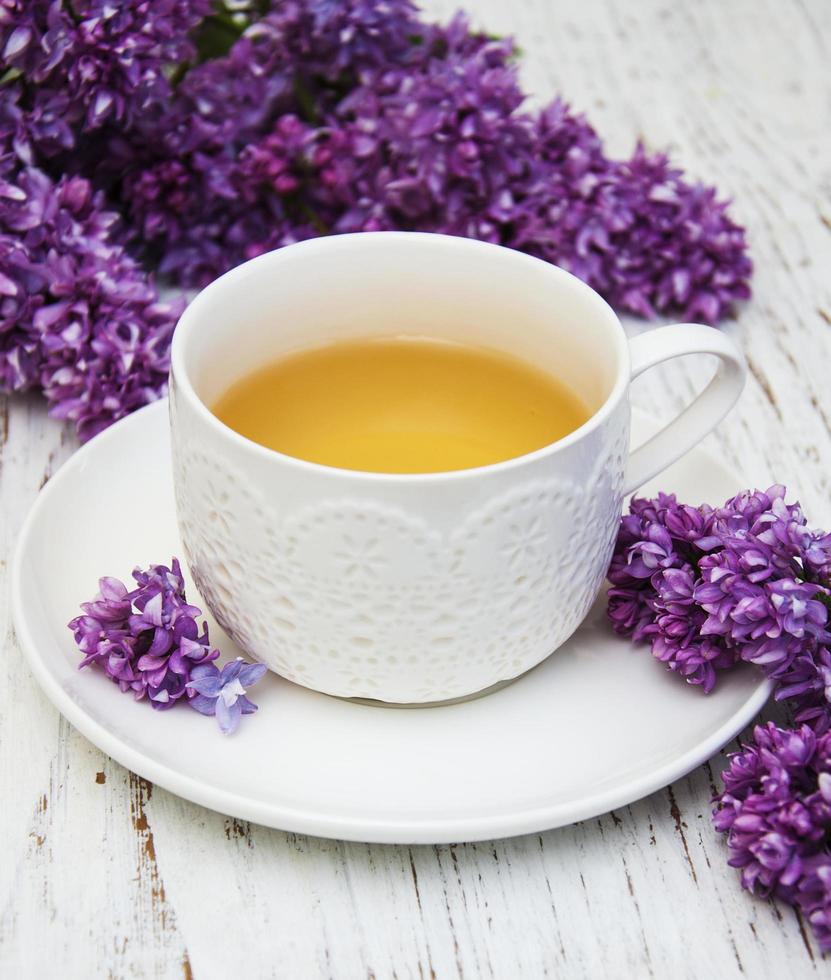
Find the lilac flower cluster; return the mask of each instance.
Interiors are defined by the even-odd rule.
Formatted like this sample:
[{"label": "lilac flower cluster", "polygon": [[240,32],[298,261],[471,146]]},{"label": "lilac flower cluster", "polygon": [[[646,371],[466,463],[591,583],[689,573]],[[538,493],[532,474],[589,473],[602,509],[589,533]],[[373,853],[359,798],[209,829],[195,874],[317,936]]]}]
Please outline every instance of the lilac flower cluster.
[{"label": "lilac flower cluster", "polygon": [[764,492],[743,492],[719,507],[681,505],[672,494],[632,501],[630,514],[623,517],[608,577],[610,581],[608,612],[614,631],[651,645],[653,656],[689,681],[711,692],[720,672],[742,661],[755,664],[775,682],[775,697],[791,705],[798,728],[756,727],[753,741],[731,759],[714,813],[715,829],[727,833],[731,865],[742,869],[742,884],[751,891],[783,899],[801,909],[823,948],[831,948],[831,630],[831,534],[810,529],[798,505],[785,503],[785,487],[775,486]]},{"label": "lilac flower cluster", "polygon": [[160,394],[176,307],[163,307],[139,264],[156,269],[176,286],[199,286],[252,255],[315,235],[359,230],[410,229],[477,237],[528,252],[571,269],[622,309],[646,316],[669,313],[716,323],[748,296],[751,267],[744,236],[712,189],[688,183],[663,155],[649,155],[640,145],[629,160],[608,159],[596,132],[559,100],[538,112],[524,110],[512,43],[473,31],[461,14],[442,27],[424,22],[410,0],[257,0],[251,3],[180,0],[0,0],[0,160],[1,390],[43,387],[57,415],[76,420],[82,438]]},{"label": "lilac flower cluster", "polygon": [[[132,221],[162,253],[161,268],[185,284],[200,285],[232,265],[264,250],[324,232],[401,229],[464,235],[518,248],[569,268],[621,308],[647,317],[666,312],[716,323],[749,295],[750,266],[743,230],[734,224],[711,188],[687,184],[663,155],[649,156],[640,145],[630,161],[609,160],[595,131],[559,100],[535,114],[522,111],[523,95],[516,76],[513,44],[474,33],[460,15],[443,29],[418,23],[409,3],[356,0],[342,6],[307,0],[283,5],[250,28],[222,61],[203,64],[187,75],[168,120],[182,118],[197,123],[171,126],[161,159],[137,170],[125,195]],[[259,93],[249,111],[239,93]]]},{"label": "lilac flower cluster", "polygon": [[723,773],[724,791],[718,798],[713,817],[716,830],[727,834],[730,865],[741,869],[743,886],[758,895],[778,897],[797,907],[807,919],[822,949],[831,950],[831,753],[831,731],[818,737],[807,725],[795,730],[780,729],[771,722],[755,728],[752,743],[731,757],[729,768]]},{"label": "lilac flower cluster", "polygon": [[72,176],[53,181],[39,168],[10,166],[0,159],[0,390],[21,391],[37,386],[44,391],[55,417],[73,420],[82,439],[87,439],[117,419],[161,396],[169,369],[169,348],[173,327],[183,305],[179,302],[161,303],[151,280],[116,240],[117,214],[104,208],[102,198],[83,177]]},{"label": "lilac flower cluster", "polygon": [[110,125],[128,126],[137,119],[160,108],[171,93],[167,68],[192,59],[196,51],[188,34],[211,12],[211,0],[120,0],[119,4],[104,0],[4,0],[0,8],[0,40],[8,99],[14,97],[23,111],[21,125],[40,153],[49,156],[73,150],[81,136]]},{"label": "lilac flower cluster", "polygon": [[106,151],[114,127],[128,127],[160,108],[171,94],[167,68],[196,54],[187,35],[211,9],[210,0],[108,3],[104,0],[4,0],[0,5],[0,48],[4,70],[0,108],[0,391],[43,390],[54,416],[73,421],[82,440],[163,394],[168,372],[170,339],[182,302],[161,302],[152,279],[124,248],[124,228],[113,203],[79,173],[85,158],[96,159]]},{"label": "lilac flower cluster", "polygon": [[629,516],[623,517],[609,573],[609,615],[615,632],[651,643],[653,656],[708,693],[715,686],[718,672],[741,660],[755,664],[777,683],[776,698],[792,702],[796,720],[823,734],[831,724],[831,634],[828,627],[828,610],[831,605],[831,534],[810,530],[798,505],[785,503],[785,487],[775,486],[765,491],[743,492],[716,509],[679,504],[673,495],[660,494],[655,500],[633,499]]},{"label": "lilac flower cluster", "polygon": [[99,580],[99,592],[94,599],[81,605],[83,613],[68,624],[84,657],[79,667],[98,666],[125,692],[132,692],[137,700],[147,698],[154,709],[167,710],[182,700],[203,714],[215,715],[222,731],[228,733],[235,731],[242,713],[252,713],[257,707],[245,697],[245,689],[258,681],[266,671],[265,666],[236,660],[219,670],[213,662],[219,657],[219,651],[211,648],[206,624],[198,625],[201,609],[187,603],[184,582],[178,560],[174,558],[170,566],[154,565],[145,570],[136,569],[133,574],[137,587],[131,591],[117,578],[105,577]]}]

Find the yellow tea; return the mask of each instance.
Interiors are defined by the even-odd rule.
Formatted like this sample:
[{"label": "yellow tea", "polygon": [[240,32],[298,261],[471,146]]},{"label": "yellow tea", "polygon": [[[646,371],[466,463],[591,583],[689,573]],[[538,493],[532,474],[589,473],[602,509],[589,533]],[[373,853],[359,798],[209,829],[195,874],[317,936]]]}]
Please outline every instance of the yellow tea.
[{"label": "yellow tea", "polygon": [[239,380],[221,396],[212,409],[221,421],[247,438],[292,457],[340,468],[387,473],[419,473],[458,470],[495,463],[537,450],[567,435],[586,421],[591,412],[562,381],[512,356],[490,349],[418,338],[391,338],[339,343],[289,354]]}]

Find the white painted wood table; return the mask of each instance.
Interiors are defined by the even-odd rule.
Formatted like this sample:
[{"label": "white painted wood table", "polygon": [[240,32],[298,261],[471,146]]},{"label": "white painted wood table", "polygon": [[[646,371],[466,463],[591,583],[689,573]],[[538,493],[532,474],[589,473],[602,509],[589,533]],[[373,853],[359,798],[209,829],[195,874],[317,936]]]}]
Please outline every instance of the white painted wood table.
[{"label": "white painted wood table", "polygon": [[[16,647],[4,588],[0,594],[0,638],[4,652],[0,685],[0,975],[7,977],[287,977],[598,977],[811,976],[829,971],[794,912],[752,899],[741,890],[709,821],[709,802],[725,759],[722,755],[667,789],[615,813],[558,831],[486,844],[428,847],[368,846],[307,838],[237,822],[178,799],[108,760],[62,720],[37,687]],[[589,116],[614,153],[627,154],[639,136],[652,148],[668,147],[690,174],[713,182],[735,199],[735,214],[749,227],[756,270],[754,299],[728,329],[744,348],[750,364],[749,390],[713,444],[760,485],[786,481],[816,524],[829,520],[831,329],[831,7],[826,0],[698,0],[693,5],[661,0],[624,4],[611,0],[466,0],[476,23],[519,38],[525,86],[541,100],[559,91]],[[37,397],[0,401],[0,579],[6,580],[16,533],[38,490],[77,446],[70,430],[47,418]],[[636,389],[637,402],[671,414],[701,385],[709,366],[686,363],[648,374]],[[428,10],[446,17],[457,0],[430,0]]]}]

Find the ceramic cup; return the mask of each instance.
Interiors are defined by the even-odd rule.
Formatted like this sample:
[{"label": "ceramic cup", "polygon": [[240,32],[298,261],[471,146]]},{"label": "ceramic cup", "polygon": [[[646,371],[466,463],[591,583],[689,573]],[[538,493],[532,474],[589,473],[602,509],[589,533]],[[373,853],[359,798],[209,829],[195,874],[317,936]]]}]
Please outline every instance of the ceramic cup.
[{"label": "ceramic cup", "polygon": [[[426,703],[464,697],[516,677],[546,658],[575,631],[597,596],[610,559],[624,495],[683,455],[720,421],[741,393],[745,370],[740,353],[725,335],[707,326],[687,324],[656,328],[628,342],[616,314],[597,294],[574,276],[543,261],[491,244],[440,235],[388,232],[325,237],[278,249],[239,266],[207,287],[188,307],[175,332],[172,351],[171,418],[177,510],[185,552],[196,585],[216,618],[243,650],[290,680],[328,694],[404,703]],[[566,380],[594,410],[588,422],[558,442],[524,456],[480,468],[431,474],[383,474],[342,470],[299,460],[259,446],[223,425],[209,408],[231,383],[287,352],[332,341],[405,334],[504,349]],[[643,446],[629,452],[629,382],[644,370],[671,357],[702,352],[716,355],[720,366],[709,386],[687,410]]]}]

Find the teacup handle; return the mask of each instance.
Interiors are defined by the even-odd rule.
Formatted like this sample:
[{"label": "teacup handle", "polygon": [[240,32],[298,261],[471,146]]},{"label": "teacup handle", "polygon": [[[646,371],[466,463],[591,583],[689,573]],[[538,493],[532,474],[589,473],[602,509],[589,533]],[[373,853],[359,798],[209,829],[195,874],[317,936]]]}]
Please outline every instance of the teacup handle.
[{"label": "teacup handle", "polygon": [[719,359],[719,366],[708,386],[680,415],[630,454],[625,480],[625,494],[629,494],[684,455],[716,426],[736,402],[744,386],[746,371],[745,359],[738,347],[719,330],[700,324],[676,324],[651,330],[630,340],[631,378],[635,378],[651,367],[679,356],[702,353],[715,354]]}]

